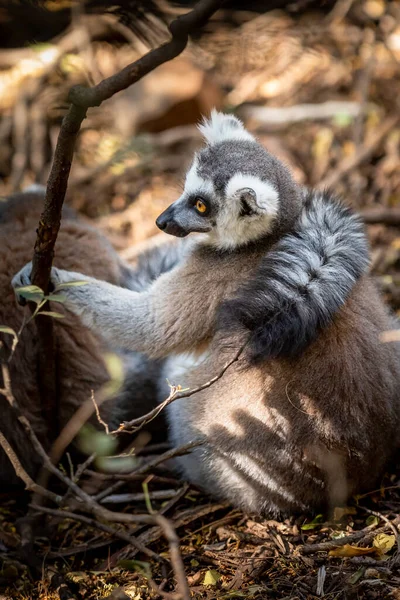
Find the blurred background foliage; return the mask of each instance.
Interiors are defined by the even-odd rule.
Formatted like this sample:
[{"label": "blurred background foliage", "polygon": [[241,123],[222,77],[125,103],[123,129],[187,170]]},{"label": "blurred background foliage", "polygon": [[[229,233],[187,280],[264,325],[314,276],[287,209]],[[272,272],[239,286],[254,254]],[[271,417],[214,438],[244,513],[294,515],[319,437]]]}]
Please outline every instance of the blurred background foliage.
[{"label": "blurred background foliage", "polygon": [[[396,210],[400,194],[399,149],[400,125],[386,121],[399,112],[400,82],[400,3],[382,0],[294,1],[276,0],[272,2],[228,2],[178,59],[166,64],[97,109],[90,110],[80,136],[69,187],[68,202],[107,232],[115,246],[129,258],[131,246],[156,233],[154,219],[179,194],[181,181],[193,151],[201,143],[195,124],[214,107],[237,113],[266,146],[291,166],[298,181],[307,185],[330,185],[356,208],[377,207]],[[62,116],[66,113],[68,90],[75,84],[91,85],[114,73],[167,37],[166,23],[172,15],[184,10],[188,3],[171,6],[147,0],[150,16],[138,0],[111,2],[104,0],[14,0],[0,3],[0,194],[4,196],[34,182],[46,182]],[[370,228],[373,251],[373,265],[396,309],[400,306],[396,283],[400,246],[396,229],[377,223]],[[344,173],[340,171],[351,159],[356,164]]]},{"label": "blurred background foliage", "polygon": [[[201,142],[195,124],[214,107],[238,114],[265,146],[291,166],[298,181],[307,185],[330,185],[351,204],[360,209],[371,207],[396,209],[400,198],[399,144],[400,126],[395,120],[399,109],[400,85],[400,3],[381,0],[293,1],[278,0],[274,2],[230,3],[192,41],[185,52],[97,109],[91,109],[81,131],[69,187],[68,202],[108,233],[115,246],[129,258],[131,246],[156,233],[154,221],[162,209],[179,195],[182,178],[193,152]],[[0,6],[0,195],[5,195],[36,181],[45,184],[61,120],[66,111],[68,90],[75,84],[94,84],[120,69],[168,36],[165,24],[170,15],[185,10],[185,5],[162,7],[164,18],[144,17],[142,9],[136,0],[118,2],[65,0],[13,0]],[[400,254],[400,241],[395,228],[377,223],[370,230],[373,247],[373,264],[396,307],[400,306],[395,283]],[[340,172],[349,160],[356,164],[349,170]],[[150,4],[156,14],[160,5]]]}]

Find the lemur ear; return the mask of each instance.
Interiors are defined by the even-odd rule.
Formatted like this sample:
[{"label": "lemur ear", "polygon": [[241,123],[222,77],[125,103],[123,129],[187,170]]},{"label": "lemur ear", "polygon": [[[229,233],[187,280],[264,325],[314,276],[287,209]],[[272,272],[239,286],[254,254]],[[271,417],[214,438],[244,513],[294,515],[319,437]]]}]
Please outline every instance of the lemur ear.
[{"label": "lemur ear", "polygon": [[237,194],[240,200],[240,214],[239,212],[240,217],[250,216],[257,213],[257,199],[256,192],[251,188],[244,188],[237,191]]},{"label": "lemur ear", "polygon": [[257,177],[240,173],[236,173],[229,181],[225,190],[226,200],[233,202],[240,202],[240,216],[248,216],[252,214],[258,214],[265,213],[271,215],[277,214],[279,203],[279,194],[273,185],[267,181],[264,181]]},{"label": "lemur ear", "polygon": [[203,122],[199,127],[200,131],[209,145],[214,145],[224,141],[236,140],[247,141],[255,141],[255,139],[244,127],[241,121],[234,116],[221,113],[213,109],[209,119],[204,118]]}]

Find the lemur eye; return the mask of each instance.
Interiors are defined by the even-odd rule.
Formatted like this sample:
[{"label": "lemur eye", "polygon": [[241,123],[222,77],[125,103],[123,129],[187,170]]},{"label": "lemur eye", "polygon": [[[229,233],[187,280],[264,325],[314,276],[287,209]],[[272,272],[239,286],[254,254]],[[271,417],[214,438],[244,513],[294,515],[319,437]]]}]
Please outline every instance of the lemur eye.
[{"label": "lemur eye", "polygon": [[205,213],[207,210],[207,206],[201,198],[197,198],[195,203],[195,207],[198,212],[201,213]]}]

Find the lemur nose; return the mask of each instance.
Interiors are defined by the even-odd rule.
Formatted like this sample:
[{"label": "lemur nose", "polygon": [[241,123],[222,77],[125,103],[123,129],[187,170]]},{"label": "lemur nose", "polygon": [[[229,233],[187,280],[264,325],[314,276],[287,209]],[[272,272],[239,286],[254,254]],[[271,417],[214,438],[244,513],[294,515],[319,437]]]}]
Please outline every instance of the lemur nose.
[{"label": "lemur nose", "polygon": [[171,220],[171,207],[169,207],[156,219],[156,224],[158,228],[164,231],[167,228],[168,224]]},{"label": "lemur nose", "polygon": [[156,220],[156,226],[160,229],[164,231],[167,225],[167,219],[164,218],[162,213]]}]

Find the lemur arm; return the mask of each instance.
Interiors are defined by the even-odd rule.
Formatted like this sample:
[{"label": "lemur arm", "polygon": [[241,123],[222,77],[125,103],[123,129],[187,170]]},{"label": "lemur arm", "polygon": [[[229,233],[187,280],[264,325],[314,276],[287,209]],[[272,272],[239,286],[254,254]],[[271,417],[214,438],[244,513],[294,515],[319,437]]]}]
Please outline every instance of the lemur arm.
[{"label": "lemur arm", "polygon": [[[62,294],[66,296],[65,305],[70,311],[79,316],[85,325],[108,340],[112,345],[144,353],[151,357],[163,357],[170,353],[194,349],[199,343],[210,335],[214,326],[216,311],[219,303],[226,292],[226,284],[223,279],[215,283],[212,293],[198,294],[199,273],[190,261],[162,275],[143,292],[135,292],[78,273],[52,268],[51,279],[53,285],[64,284],[76,281],[84,281],[88,284],[62,288]],[[31,265],[29,262],[14,278],[12,283],[15,288],[30,284]]]}]

